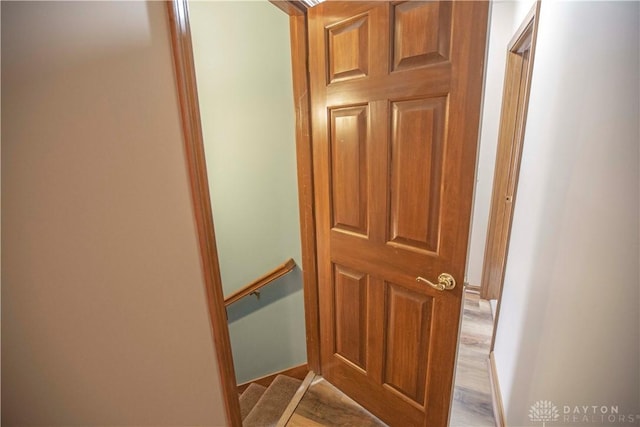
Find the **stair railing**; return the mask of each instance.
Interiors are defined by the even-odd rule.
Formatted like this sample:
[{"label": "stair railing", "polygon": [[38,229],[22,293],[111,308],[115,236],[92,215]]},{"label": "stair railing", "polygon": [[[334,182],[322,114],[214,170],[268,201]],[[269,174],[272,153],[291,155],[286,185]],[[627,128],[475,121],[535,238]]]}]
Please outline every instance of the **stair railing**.
[{"label": "stair railing", "polygon": [[249,295],[256,294],[259,298],[259,289],[292,271],[296,265],[295,261],[291,257],[289,260],[248,284],[242,288],[225,298],[224,302],[226,307]]}]

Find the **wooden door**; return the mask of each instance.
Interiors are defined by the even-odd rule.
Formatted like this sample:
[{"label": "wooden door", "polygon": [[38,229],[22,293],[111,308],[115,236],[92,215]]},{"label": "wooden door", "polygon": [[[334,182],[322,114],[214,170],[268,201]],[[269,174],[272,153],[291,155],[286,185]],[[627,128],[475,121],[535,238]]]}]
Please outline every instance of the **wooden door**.
[{"label": "wooden door", "polygon": [[[309,9],[309,58],[319,286],[321,366],[322,375],[387,423],[401,426],[418,425],[443,426],[447,424],[454,370],[474,178],[488,6],[486,2],[329,2]],[[450,290],[439,291],[416,278],[423,278],[436,284],[441,273],[449,273],[459,285]]]}]

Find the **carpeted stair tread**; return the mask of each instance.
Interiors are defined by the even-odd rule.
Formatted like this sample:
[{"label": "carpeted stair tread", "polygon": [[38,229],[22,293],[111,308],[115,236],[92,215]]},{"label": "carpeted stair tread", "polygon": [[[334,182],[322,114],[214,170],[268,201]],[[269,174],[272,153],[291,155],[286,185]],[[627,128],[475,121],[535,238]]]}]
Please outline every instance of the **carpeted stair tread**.
[{"label": "carpeted stair tread", "polygon": [[249,414],[243,421],[243,427],[262,427],[275,426],[292,398],[303,381],[282,375],[278,375],[260,398]]},{"label": "carpeted stair tread", "polygon": [[240,401],[241,417],[243,421],[248,415],[254,407],[267,388],[263,386],[256,383],[251,383],[244,391],[240,396]]}]

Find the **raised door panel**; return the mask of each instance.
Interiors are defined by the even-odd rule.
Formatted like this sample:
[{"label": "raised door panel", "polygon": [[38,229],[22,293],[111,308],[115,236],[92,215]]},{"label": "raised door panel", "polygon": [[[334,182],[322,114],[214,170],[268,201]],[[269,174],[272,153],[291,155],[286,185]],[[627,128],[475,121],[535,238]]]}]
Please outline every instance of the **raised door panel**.
[{"label": "raised door panel", "polygon": [[328,48],[327,56],[328,60],[328,82],[332,83],[367,76],[369,67],[369,46],[368,15],[363,15],[347,21],[339,23],[327,28]]},{"label": "raised door panel", "polygon": [[368,300],[367,296],[368,278],[366,274],[338,265],[334,265],[334,294],[335,304],[334,337],[335,341],[334,348],[334,353],[363,371],[367,370],[366,362],[367,356],[366,342],[367,338],[367,310]]},{"label": "raised door panel", "polygon": [[461,287],[441,292],[416,284],[418,275],[436,282],[439,273],[448,272],[462,283],[472,191],[488,6],[486,2],[405,2],[327,1],[309,9],[309,52],[317,245],[322,375],[389,425],[445,427],[448,419],[460,309]]},{"label": "raised door panel", "polygon": [[345,230],[364,235],[368,235],[367,205],[367,105],[347,108],[333,109],[330,117],[331,128],[330,139],[331,161],[331,196],[332,226],[338,230]]},{"label": "raised door panel", "polygon": [[397,4],[393,7],[393,70],[404,70],[412,68],[425,66],[435,63],[448,60],[451,32],[451,2],[419,2],[410,1]]},{"label": "raised door panel", "polygon": [[438,97],[418,100],[396,102],[392,103],[391,146],[391,183],[390,188],[391,210],[389,218],[389,239],[391,243],[410,249],[437,252],[439,237],[440,199],[442,179],[443,155],[447,97]]},{"label": "raised door panel", "polygon": [[432,310],[432,299],[425,295],[414,292],[394,284],[387,284],[386,295],[385,361],[384,366],[383,384],[420,407],[424,407],[426,384],[426,375],[428,364],[428,355]]}]

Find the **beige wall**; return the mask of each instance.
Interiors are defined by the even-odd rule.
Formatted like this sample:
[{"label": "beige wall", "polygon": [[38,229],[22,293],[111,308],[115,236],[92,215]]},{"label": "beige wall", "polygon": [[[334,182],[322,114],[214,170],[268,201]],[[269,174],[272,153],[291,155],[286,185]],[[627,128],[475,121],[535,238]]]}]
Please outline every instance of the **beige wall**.
[{"label": "beige wall", "polygon": [[[640,114],[639,77],[640,4],[636,2],[566,2],[542,1],[539,30],[519,185],[495,349],[496,364],[509,425],[542,425],[528,420],[529,408],[539,400],[549,400],[559,408],[560,419],[551,425],[630,425],[629,418],[601,421],[601,407],[618,406],[619,415],[640,414],[640,359],[639,194],[640,190],[638,118]],[[596,415],[589,408],[588,419],[564,420],[565,405],[571,410],[576,406],[597,405]],[[518,6],[516,15],[520,21],[532,3]]]},{"label": "beige wall", "polygon": [[223,425],[224,421],[219,382],[207,314],[185,164],[173,75],[165,4],[158,2],[84,2],[2,3],[2,387],[2,425]]}]

